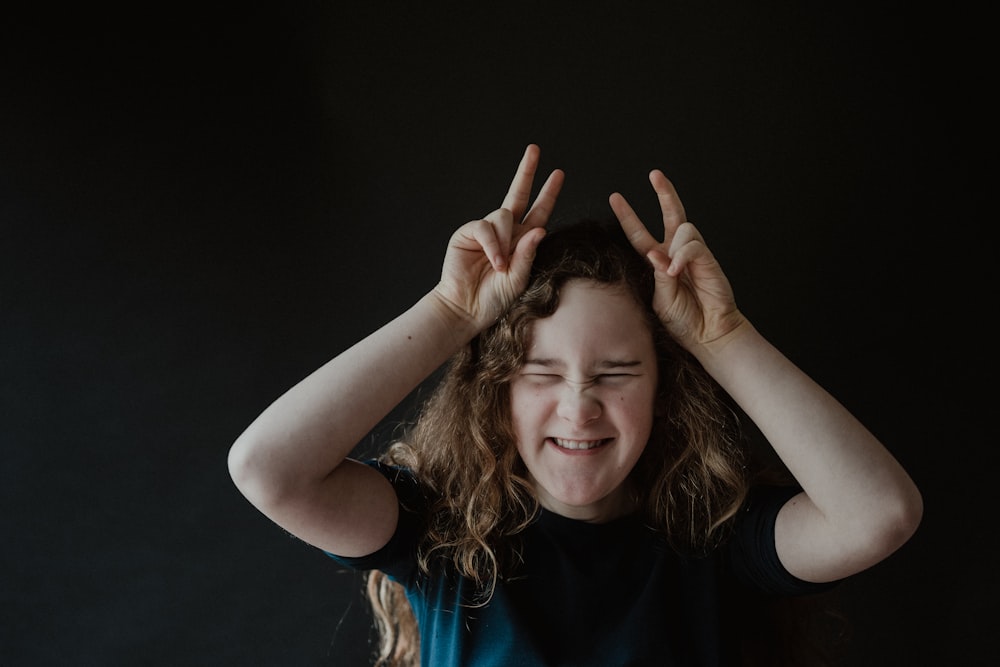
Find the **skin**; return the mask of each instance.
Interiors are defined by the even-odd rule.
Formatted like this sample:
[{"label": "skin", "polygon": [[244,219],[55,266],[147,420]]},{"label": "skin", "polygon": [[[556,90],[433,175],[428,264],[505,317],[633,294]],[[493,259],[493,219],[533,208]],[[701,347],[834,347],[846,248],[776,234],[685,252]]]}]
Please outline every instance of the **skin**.
[{"label": "skin", "polygon": [[652,426],[657,378],[656,355],[651,332],[638,304],[621,288],[575,279],[561,288],[558,308],[551,316],[532,323],[527,361],[511,384],[511,404],[517,449],[529,473],[541,505],[551,511],[570,518],[594,522],[605,522],[631,510],[624,482],[645,448]]},{"label": "skin", "polygon": [[[450,238],[438,285],[398,317],[319,368],[276,400],[243,432],[230,449],[229,468],[237,487],[258,509],[287,530],[317,547],[346,556],[368,555],[384,545],[395,530],[399,505],[391,485],[379,473],[347,457],[352,448],[422,381],[501,314],[525,287],[532,259],[563,182],[563,172],[552,171],[532,204],[530,195],[540,153],[537,146],[528,145],[501,208],[459,227]],[[653,307],[667,329],[705,368],[752,419],[804,490],[784,505],[777,518],[775,540],[779,558],[792,575],[818,583],[848,576],[876,564],[901,546],[915,532],[922,515],[922,497],[911,479],[878,439],[828,393],[771,345],[737,308],[729,282],[698,229],[690,223],[672,183],[656,169],[648,175],[662,213],[662,241],[653,236],[621,194],[613,193],[608,200],[634,248],[654,266],[656,286]],[[614,514],[615,477],[631,458],[625,455],[608,466],[619,472],[593,474],[587,484],[560,482],[549,464],[535,466],[542,503],[595,520]],[[538,436],[566,435],[522,412],[520,444],[532,459]],[[580,351],[565,359],[568,395],[594,376],[586,354]],[[636,416],[635,435],[642,431],[645,417]],[[577,400],[594,396],[589,387],[577,395]]]}]

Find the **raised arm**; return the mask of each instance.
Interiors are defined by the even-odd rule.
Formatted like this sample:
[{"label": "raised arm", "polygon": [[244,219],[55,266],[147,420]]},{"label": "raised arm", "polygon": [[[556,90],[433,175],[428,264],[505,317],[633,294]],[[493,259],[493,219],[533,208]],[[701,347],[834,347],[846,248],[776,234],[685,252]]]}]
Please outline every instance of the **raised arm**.
[{"label": "raised arm", "polygon": [[496,318],[525,286],[532,258],[563,181],[562,171],[552,172],[529,211],[528,205],[540,151],[532,144],[526,150],[501,207],[480,220],[473,220],[456,230],[449,241],[439,283],[404,313],[323,365],[276,400],[238,437],[229,453],[229,470],[238,489],[265,515],[304,541],[339,555],[358,556],[374,552],[388,541],[396,525],[398,505],[394,490],[382,476],[364,464],[347,458],[353,447],[423,380]]},{"label": "raised arm", "polygon": [[698,231],[689,221],[671,182],[657,169],[649,175],[663,214],[664,241],[655,240],[620,193],[611,194],[610,204],[634,247],[653,264],[656,280],[654,307],[670,333],[687,348],[751,418],[804,490],[787,502],[778,515],[775,533],[778,556],[789,572],[807,581],[823,582],[845,577],[876,564],[901,546],[915,532],[922,515],[922,497],[910,477],[876,437],[827,392],[776,349],[752,325],[737,308],[729,282]]}]

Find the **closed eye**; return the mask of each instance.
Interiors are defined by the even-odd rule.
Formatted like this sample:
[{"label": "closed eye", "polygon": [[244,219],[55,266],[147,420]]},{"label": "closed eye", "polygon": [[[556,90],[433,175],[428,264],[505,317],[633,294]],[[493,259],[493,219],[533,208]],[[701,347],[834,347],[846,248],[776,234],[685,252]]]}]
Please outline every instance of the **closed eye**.
[{"label": "closed eye", "polygon": [[612,373],[608,374],[602,374],[597,376],[594,380],[596,382],[622,382],[629,378],[638,377],[638,375],[629,373]]},{"label": "closed eye", "polygon": [[528,385],[536,388],[549,390],[562,384],[564,380],[561,375],[540,373],[522,373],[521,377]]},{"label": "closed eye", "polygon": [[540,373],[524,372],[521,375],[533,382],[541,384],[553,384],[561,382],[567,382],[574,385],[615,384],[627,381],[630,378],[639,377],[639,374],[625,373],[610,373],[600,374],[586,379],[579,382],[563,376],[559,374],[549,373]]}]

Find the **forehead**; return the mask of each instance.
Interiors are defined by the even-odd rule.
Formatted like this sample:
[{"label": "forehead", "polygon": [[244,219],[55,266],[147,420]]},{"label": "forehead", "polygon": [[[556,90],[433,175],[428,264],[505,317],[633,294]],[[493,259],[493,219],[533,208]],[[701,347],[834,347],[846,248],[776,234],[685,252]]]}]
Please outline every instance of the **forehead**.
[{"label": "forehead", "polygon": [[557,357],[584,352],[597,357],[602,353],[612,357],[619,357],[626,353],[633,355],[654,355],[652,335],[644,310],[623,286],[606,284],[574,278],[560,289],[559,305],[551,316],[534,321],[531,325],[527,355],[530,360],[533,356]]}]

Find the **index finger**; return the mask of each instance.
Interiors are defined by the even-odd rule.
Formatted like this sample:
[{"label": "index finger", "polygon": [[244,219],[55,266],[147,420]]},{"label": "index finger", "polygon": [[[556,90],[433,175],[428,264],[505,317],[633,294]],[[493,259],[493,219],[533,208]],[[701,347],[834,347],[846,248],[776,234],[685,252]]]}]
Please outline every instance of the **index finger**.
[{"label": "index finger", "polygon": [[540,148],[534,144],[529,144],[522,157],[508,191],[500,207],[512,211],[515,222],[520,222],[526,210],[530,197],[534,176],[539,162]]},{"label": "index finger", "polygon": [[631,244],[639,254],[645,257],[651,249],[655,248],[658,244],[656,240],[651,234],[627,201],[620,193],[615,192],[610,195],[609,200],[612,209],[628,239]]}]

